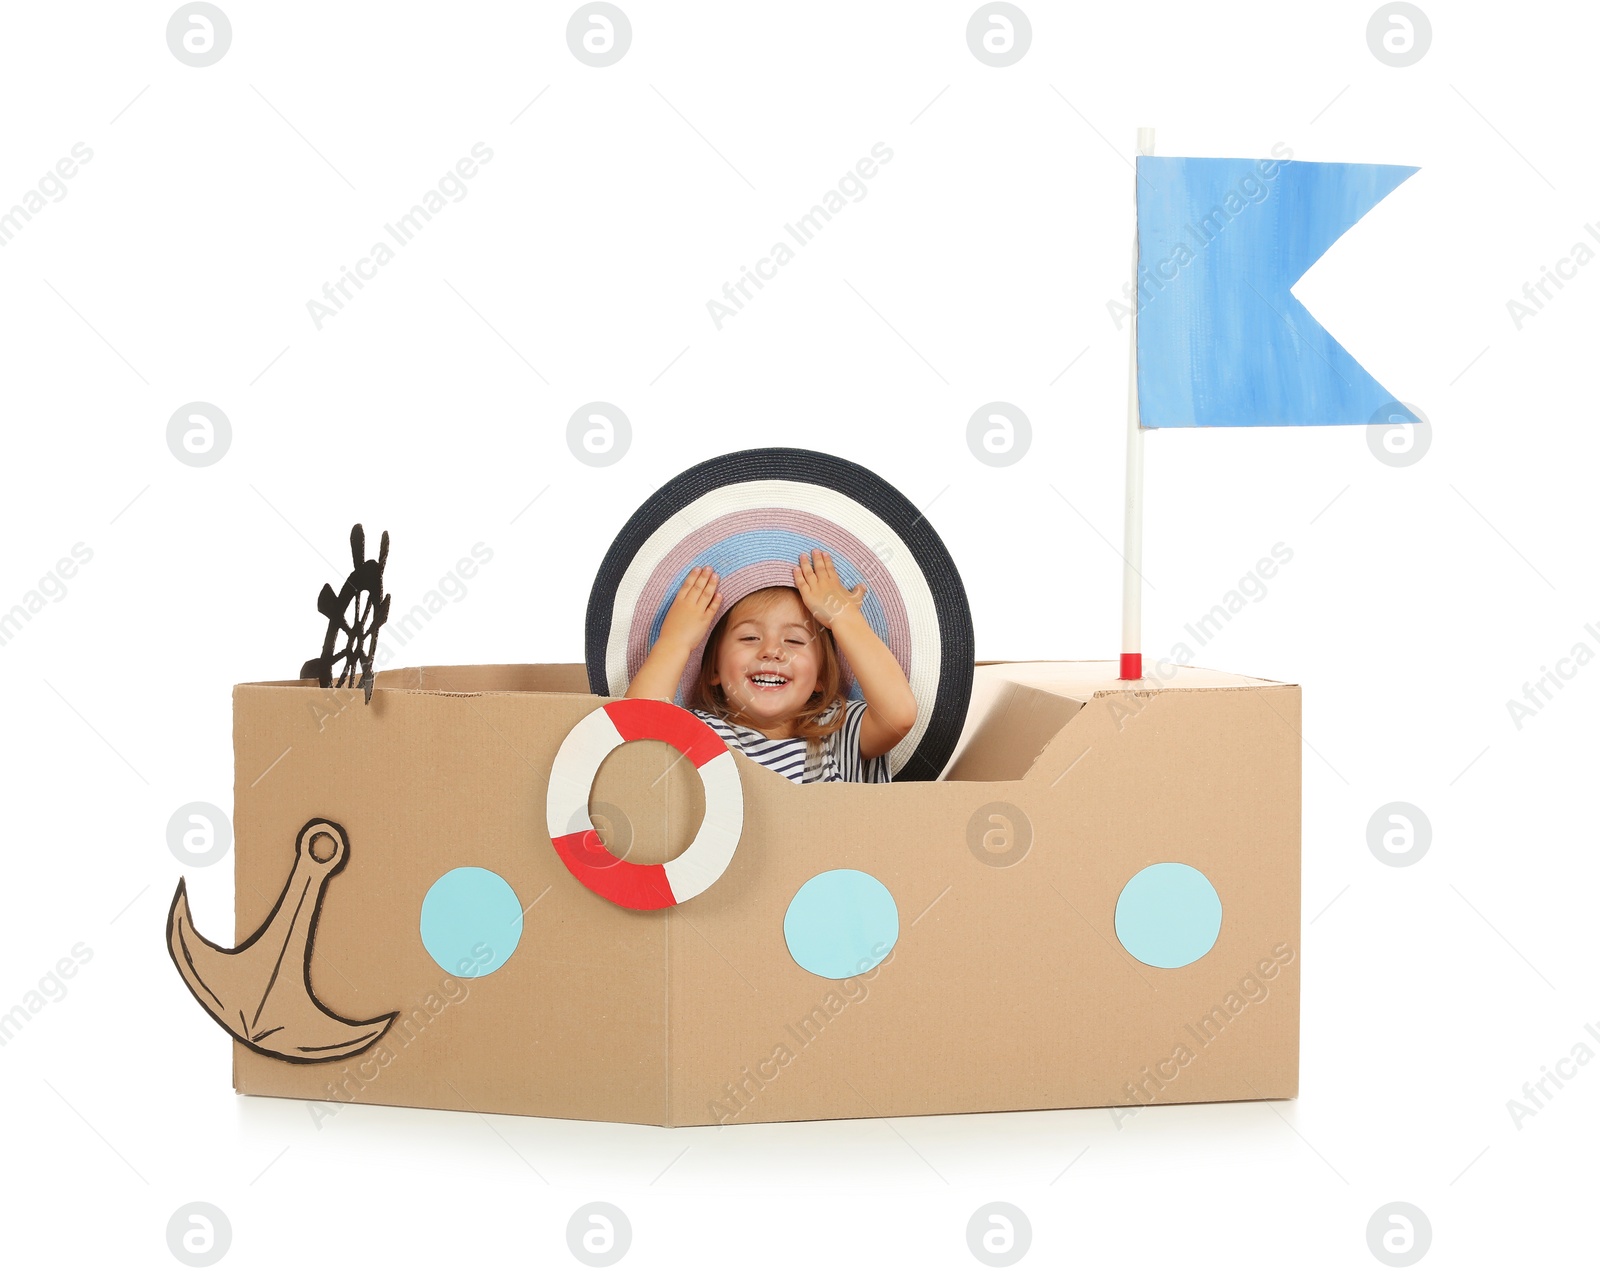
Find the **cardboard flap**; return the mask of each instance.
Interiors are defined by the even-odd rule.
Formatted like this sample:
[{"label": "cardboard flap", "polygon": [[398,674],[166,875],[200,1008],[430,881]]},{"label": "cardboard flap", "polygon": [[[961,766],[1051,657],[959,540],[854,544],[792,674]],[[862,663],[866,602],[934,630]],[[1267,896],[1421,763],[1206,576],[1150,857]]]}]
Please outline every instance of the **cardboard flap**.
[{"label": "cardboard flap", "polygon": [[1019,780],[1026,776],[1040,754],[1082,708],[1082,702],[993,677],[978,677],[963,734],[941,781],[996,781]]},{"label": "cardboard flap", "polygon": [[[1204,690],[1130,689],[1098,691],[1046,745],[1027,772],[1027,781],[1053,787],[1094,749],[1111,750],[1131,729],[1161,735],[1172,727],[1180,702],[1186,711],[1215,709],[1204,703],[1218,701],[1218,692]],[[1225,689],[1219,696],[1259,703],[1252,712],[1256,725],[1230,741],[1230,761],[1244,768],[1254,760],[1258,749],[1286,742],[1299,746],[1300,687],[1264,682],[1260,686]],[[1146,782],[1159,774],[1145,774]]]}]

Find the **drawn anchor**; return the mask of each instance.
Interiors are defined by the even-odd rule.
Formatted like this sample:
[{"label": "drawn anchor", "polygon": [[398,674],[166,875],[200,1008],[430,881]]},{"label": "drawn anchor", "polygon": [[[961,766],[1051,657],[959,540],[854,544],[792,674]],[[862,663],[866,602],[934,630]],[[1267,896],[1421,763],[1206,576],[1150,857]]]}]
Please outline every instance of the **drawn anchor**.
[{"label": "drawn anchor", "polygon": [[343,826],[315,817],[299,831],[293,868],[282,892],[263,926],[235,949],[226,949],[200,936],[191,919],[185,880],[180,880],[169,914],[167,933],[169,953],[193,995],[225,1030],[256,1052],[302,1064],[348,1057],[369,1048],[388,1030],[398,1011],[365,1021],[348,1020],[319,1003],[310,984],[310,960],[318,916],[328,880],[345,866],[350,850]]}]

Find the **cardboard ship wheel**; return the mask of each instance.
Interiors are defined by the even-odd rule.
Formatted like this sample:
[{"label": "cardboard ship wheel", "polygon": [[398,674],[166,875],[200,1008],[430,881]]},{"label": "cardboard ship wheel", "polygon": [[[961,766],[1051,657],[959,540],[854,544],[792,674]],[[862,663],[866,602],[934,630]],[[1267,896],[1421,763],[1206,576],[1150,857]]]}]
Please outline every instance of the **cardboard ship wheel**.
[{"label": "cardboard ship wheel", "polygon": [[[691,568],[707,564],[719,574],[722,599],[712,625],[743,597],[768,586],[793,586],[793,569],[802,553],[819,547],[830,553],[845,588],[868,584],[860,612],[898,660],[918,703],[917,723],[888,756],[894,780],[936,780],[952,754],[968,711],[974,672],[974,637],[967,597],[950,553],[920,511],[899,491],[868,469],[838,457],[797,448],[761,448],[719,456],[689,469],[659,488],[624,525],[597,572],[586,616],[586,664],[592,693],[621,698],[659,634],[668,608]],[[706,646],[704,639],[691,654],[674,701],[685,707]],[[848,698],[864,696],[841,651]]]}]

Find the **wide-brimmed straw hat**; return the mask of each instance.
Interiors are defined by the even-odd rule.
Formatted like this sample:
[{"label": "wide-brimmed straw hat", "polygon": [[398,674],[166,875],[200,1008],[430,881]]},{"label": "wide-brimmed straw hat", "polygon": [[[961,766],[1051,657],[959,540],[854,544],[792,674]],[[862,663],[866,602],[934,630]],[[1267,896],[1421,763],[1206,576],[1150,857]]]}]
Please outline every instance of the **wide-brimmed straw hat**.
[{"label": "wide-brimmed straw hat", "polygon": [[[705,564],[717,572],[722,598],[712,624],[744,597],[768,586],[794,586],[793,570],[801,553],[821,548],[829,553],[846,590],[867,583],[860,612],[901,664],[919,706],[916,725],[888,756],[895,780],[936,779],[956,747],[969,704],[974,670],[974,639],[968,600],[952,558],[927,520],[901,492],[864,467],[828,454],[796,448],[764,448],[731,453],[696,465],[660,487],[626,523],[602,562],[591,593],[586,620],[586,660],[592,693],[622,697],[659,634],[666,613],[690,569]],[[704,639],[691,654],[675,698],[686,707],[704,653]],[[841,651],[847,697],[861,699],[862,692]]]}]

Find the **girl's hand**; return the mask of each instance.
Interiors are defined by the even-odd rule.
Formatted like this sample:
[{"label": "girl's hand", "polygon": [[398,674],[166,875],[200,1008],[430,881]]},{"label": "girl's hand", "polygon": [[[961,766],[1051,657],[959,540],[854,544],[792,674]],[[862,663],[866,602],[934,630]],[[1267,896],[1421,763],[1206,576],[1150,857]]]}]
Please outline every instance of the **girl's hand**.
[{"label": "girl's hand", "polygon": [[817,550],[799,556],[799,566],[794,569],[795,586],[803,601],[819,623],[831,629],[840,618],[858,611],[868,588],[864,582],[849,590],[845,590],[827,551]]},{"label": "girl's hand", "polygon": [[674,645],[686,655],[697,647],[711,629],[722,597],[718,587],[719,577],[709,566],[690,570],[664,618],[659,640]]}]

